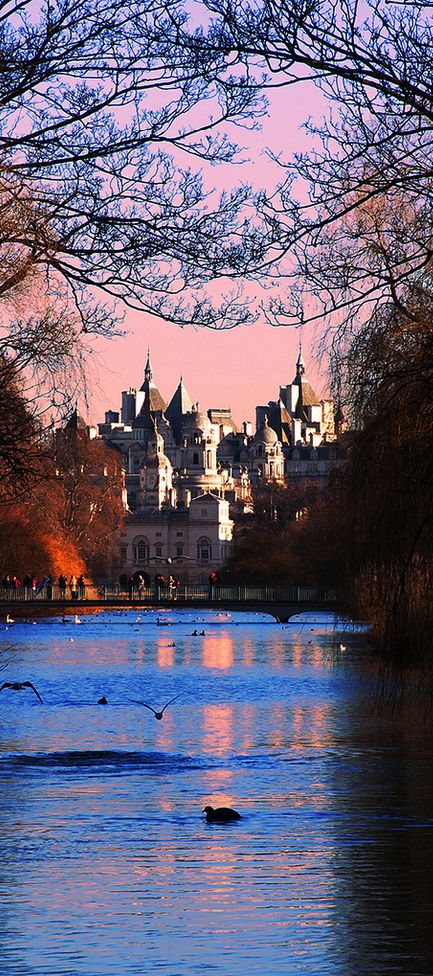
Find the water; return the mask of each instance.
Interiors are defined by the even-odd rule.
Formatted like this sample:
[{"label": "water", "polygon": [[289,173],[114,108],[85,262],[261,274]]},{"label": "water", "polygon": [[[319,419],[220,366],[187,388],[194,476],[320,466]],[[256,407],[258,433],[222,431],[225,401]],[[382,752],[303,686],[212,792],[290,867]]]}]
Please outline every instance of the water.
[{"label": "water", "polygon": [[[324,617],[281,626],[260,618],[184,612],[164,614],[159,626],[156,613],[128,612],[83,615],[80,626],[55,620],[16,623],[0,631],[5,657],[12,660],[0,677],[9,680],[32,680],[45,701],[41,706],[32,691],[2,691],[0,698],[1,907],[0,973],[5,976],[113,976],[154,973],[166,976],[257,974],[429,976],[433,973],[432,918],[433,816],[430,742],[424,726],[405,713],[394,716],[376,708],[367,683],[365,635]],[[207,825],[200,811],[205,804],[234,806],[243,814],[239,823]],[[160,706],[179,693],[160,723],[132,698]],[[192,629],[205,630],[205,636],[192,637]],[[104,693],[108,706],[95,704]]]}]

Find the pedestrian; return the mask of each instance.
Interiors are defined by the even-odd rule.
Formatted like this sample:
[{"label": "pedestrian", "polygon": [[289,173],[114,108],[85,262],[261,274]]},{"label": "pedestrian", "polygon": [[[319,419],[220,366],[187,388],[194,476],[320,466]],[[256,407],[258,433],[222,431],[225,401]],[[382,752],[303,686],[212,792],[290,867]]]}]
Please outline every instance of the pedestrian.
[{"label": "pedestrian", "polygon": [[85,591],[85,582],[84,577],[82,574],[78,577],[77,584],[77,591],[78,599],[82,600],[84,599]]},{"label": "pedestrian", "polygon": [[66,598],[67,577],[62,573],[58,578],[59,596],[61,600],[65,600]]},{"label": "pedestrian", "polygon": [[47,600],[52,600],[53,596],[53,579],[51,575],[50,574],[47,578],[46,586]]},{"label": "pedestrian", "polygon": [[10,591],[12,587],[12,582],[11,578],[9,574],[8,574],[3,578],[2,582],[2,586],[5,591],[6,591],[5,596],[8,597],[10,593]]},{"label": "pedestrian", "polygon": [[76,601],[77,597],[77,579],[74,573],[70,576],[69,584],[71,599]]},{"label": "pedestrian", "polygon": [[217,574],[213,571],[211,571],[209,575],[209,598],[212,599],[215,597],[215,587],[217,580]]},{"label": "pedestrian", "polygon": [[26,600],[31,599],[32,595],[32,575],[28,573],[23,577],[24,595]]}]

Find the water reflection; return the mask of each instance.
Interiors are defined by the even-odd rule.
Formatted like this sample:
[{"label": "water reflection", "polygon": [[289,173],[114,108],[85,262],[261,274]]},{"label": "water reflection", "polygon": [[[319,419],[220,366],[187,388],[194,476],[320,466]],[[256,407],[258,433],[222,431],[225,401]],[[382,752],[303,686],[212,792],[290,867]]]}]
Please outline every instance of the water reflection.
[{"label": "water reflection", "polygon": [[[333,625],[288,627],[255,624],[230,627],[227,620],[199,622],[206,636],[191,638],[192,624],[173,615],[170,629],[144,622],[109,626],[86,620],[69,647],[58,624],[18,629],[17,673],[22,663],[48,703],[42,707],[32,702],[1,701],[0,785],[2,867],[0,873],[2,975],[9,976],[137,976],[149,972],[195,976],[205,968],[218,975],[296,976],[428,976],[433,972],[431,929],[432,916],[433,824],[430,738],[418,734],[417,712],[379,715],[366,702],[359,679],[358,636],[344,636],[346,662],[339,668],[332,661]],[[206,802],[239,808],[243,820],[231,825],[206,824],[201,812]],[[157,706],[179,692],[181,696],[160,721],[129,700],[135,696]],[[105,691],[109,704],[101,709],[94,702]]]},{"label": "water reflection", "polygon": [[202,663],[204,668],[213,669],[224,669],[231,668],[233,664],[233,650],[234,648],[233,639],[226,633],[207,636],[203,639],[202,648]]}]

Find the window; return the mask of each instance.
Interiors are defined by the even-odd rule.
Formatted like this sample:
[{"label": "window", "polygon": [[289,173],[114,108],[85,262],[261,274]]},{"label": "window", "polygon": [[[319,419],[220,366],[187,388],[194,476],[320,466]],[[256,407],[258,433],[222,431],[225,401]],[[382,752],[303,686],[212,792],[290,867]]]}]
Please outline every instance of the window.
[{"label": "window", "polygon": [[198,465],[199,463],[199,454],[196,452],[193,453],[193,457],[192,464],[194,465]]},{"label": "window", "polygon": [[133,560],[135,564],[141,564],[149,561],[149,541],[145,538],[136,538],[133,543]]},{"label": "window", "polygon": [[179,560],[180,559],[183,557],[183,548],[184,550],[183,544],[176,543],[176,556]]},{"label": "window", "polygon": [[182,536],[183,536],[183,531],[177,531],[176,534],[177,537]]},{"label": "window", "polygon": [[197,556],[198,562],[207,563],[211,560],[212,556],[212,547],[210,541],[206,538],[202,538],[198,540],[197,547]]},{"label": "window", "polygon": [[126,563],[127,559],[127,546],[122,544],[121,549],[121,562],[123,566]]},{"label": "window", "polygon": [[155,549],[155,553],[157,557],[162,557],[162,545],[160,544],[156,544]]},{"label": "window", "polygon": [[212,455],[211,451],[208,450],[207,453],[207,466],[208,468],[212,467]]}]

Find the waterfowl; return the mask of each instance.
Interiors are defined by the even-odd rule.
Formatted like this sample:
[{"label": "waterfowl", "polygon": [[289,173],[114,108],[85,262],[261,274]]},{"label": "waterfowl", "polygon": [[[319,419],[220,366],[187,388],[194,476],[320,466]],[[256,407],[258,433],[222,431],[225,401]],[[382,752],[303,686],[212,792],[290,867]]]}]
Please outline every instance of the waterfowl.
[{"label": "waterfowl", "polygon": [[22,682],[4,682],[0,688],[0,693],[4,688],[8,688],[15,691],[20,691],[28,687],[32,689],[38,698],[41,703],[44,703],[39,693],[35,687],[29,680]]},{"label": "waterfowl", "polygon": [[177,699],[180,695],[176,695],[166,703],[160,711],[156,711],[153,707],[148,704],[141,701],[135,700],[131,700],[134,704],[139,704],[148,709],[152,712],[157,720],[161,720],[163,718],[163,714],[165,710],[168,706],[170,704]]},{"label": "waterfowl", "polygon": [[206,814],[206,818],[207,822],[218,822],[222,823],[241,819],[241,815],[235,810],[227,807],[215,808],[207,804],[202,812]]},{"label": "waterfowl", "polygon": [[105,696],[102,696],[102,697],[98,699],[98,705],[104,705],[108,704],[108,702]]}]

